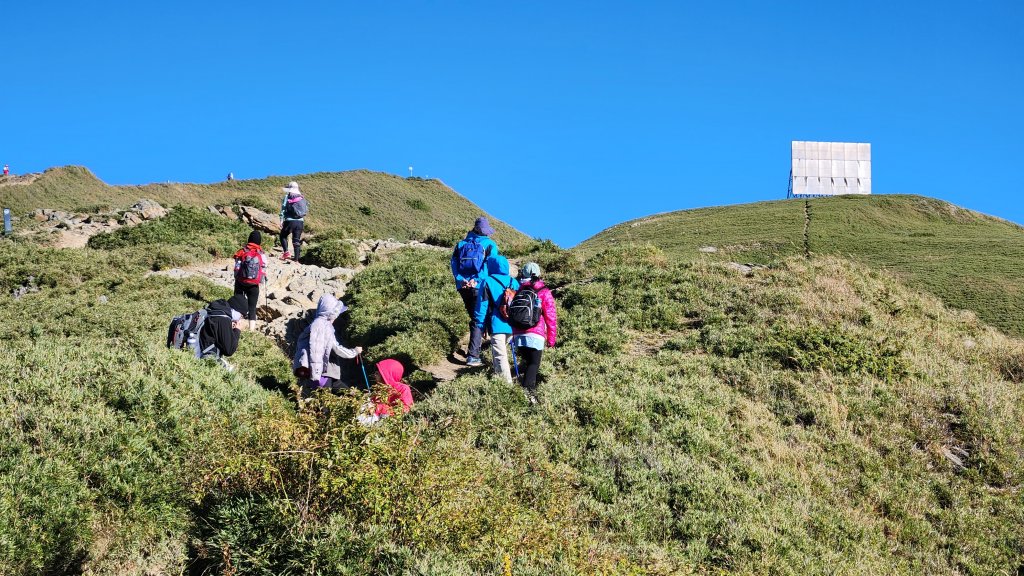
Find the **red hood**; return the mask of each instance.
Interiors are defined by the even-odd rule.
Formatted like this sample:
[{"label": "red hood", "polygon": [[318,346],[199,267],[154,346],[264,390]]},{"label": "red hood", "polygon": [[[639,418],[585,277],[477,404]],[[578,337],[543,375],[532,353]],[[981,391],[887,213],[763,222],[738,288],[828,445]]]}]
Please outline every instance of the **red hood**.
[{"label": "red hood", "polygon": [[386,359],[377,363],[376,367],[383,380],[389,385],[393,387],[402,380],[404,369],[401,363],[393,359]]}]

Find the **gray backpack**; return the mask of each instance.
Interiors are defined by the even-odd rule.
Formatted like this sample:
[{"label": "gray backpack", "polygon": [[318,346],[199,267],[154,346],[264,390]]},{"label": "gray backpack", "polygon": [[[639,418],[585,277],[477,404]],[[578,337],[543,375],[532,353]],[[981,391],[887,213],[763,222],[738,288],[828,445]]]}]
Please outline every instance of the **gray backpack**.
[{"label": "gray backpack", "polygon": [[[212,343],[204,349],[201,348],[199,333],[210,315],[208,310],[204,308],[193,313],[175,316],[170,323],[167,340],[167,347],[177,349],[191,349],[196,358],[215,357],[219,358],[219,352]],[[222,317],[228,317],[222,314],[212,315]]]},{"label": "gray backpack", "polygon": [[287,204],[286,213],[287,217],[293,219],[300,219],[305,217],[308,212],[308,203],[304,197],[300,197],[298,201],[294,202],[290,202]]}]

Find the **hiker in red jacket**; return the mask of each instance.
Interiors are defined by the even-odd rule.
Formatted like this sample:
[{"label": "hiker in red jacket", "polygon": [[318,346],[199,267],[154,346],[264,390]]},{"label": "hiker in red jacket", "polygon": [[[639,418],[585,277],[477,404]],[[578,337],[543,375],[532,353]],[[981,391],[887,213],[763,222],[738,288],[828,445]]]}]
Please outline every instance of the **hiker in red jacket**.
[{"label": "hiker in red jacket", "polygon": [[376,379],[385,384],[390,388],[388,397],[385,402],[381,397],[375,397],[375,415],[382,418],[393,414],[392,407],[400,401],[401,413],[409,412],[413,404],[413,400],[410,387],[401,381],[404,371],[402,364],[395,359],[386,359],[376,363]]},{"label": "hiker in red jacket", "polygon": [[530,262],[522,267],[519,274],[520,287],[533,290],[538,297],[540,309],[534,325],[530,327],[521,327],[513,325],[512,343],[520,358],[519,367],[522,377],[521,384],[525,388],[527,399],[531,404],[536,404],[537,375],[544,347],[554,347],[556,343],[558,323],[554,299],[550,291],[540,278],[541,271],[538,263]]},{"label": "hiker in red jacket", "polygon": [[357,416],[358,423],[369,426],[384,418],[393,415],[393,407],[398,407],[400,414],[410,411],[413,404],[413,399],[410,387],[401,381],[404,371],[402,364],[395,359],[386,359],[376,363],[376,369],[370,377],[370,383],[376,391],[383,383],[388,389],[386,400],[376,392],[371,398],[371,403],[368,407],[370,411]]},{"label": "hiker in red jacket", "polygon": [[234,254],[234,270],[235,280],[234,293],[243,295],[248,301],[246,316],[250,330],[255,330],[260,289],[260,284],[266,282],[266,265],[261,245],[261,233],[255,230],[250,233],[246,245]]}]

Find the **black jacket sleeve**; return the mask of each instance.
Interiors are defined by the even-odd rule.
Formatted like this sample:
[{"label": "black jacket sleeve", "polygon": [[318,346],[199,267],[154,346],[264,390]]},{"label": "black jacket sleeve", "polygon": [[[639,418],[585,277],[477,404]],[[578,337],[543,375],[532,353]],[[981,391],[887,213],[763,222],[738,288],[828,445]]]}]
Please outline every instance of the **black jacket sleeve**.
[{"label": "black jacket sleeve", "polygon": [[233,328],[230,316],[230,310],[225,303],[222,307],[218,302],[210,306],[210,312],[224,312],[220,308],[227,309],[227,316],[209,316],[203,326],[200,335],[200,343],[204,349],[211,344],[215,346],[222,356],[231,356],[236,352],[240,337],[240,330]]},{"label": "black jacket sleeve", "polygon": [[232,328],[230,319],[217,318],[216,345],[223,356],[232,356],[237,350],[240,337],[240,330]]}]

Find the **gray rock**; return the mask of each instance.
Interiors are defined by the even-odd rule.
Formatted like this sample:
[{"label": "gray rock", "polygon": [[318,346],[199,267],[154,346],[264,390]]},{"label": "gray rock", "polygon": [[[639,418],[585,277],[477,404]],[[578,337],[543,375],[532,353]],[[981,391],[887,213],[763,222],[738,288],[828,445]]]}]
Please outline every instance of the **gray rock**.
[{"label": "gray rock", "polygon": [[238,209],[240,213],[239,218],[255,229],[275,234],[279,234],[281,230],[281,224],[276,215],[272,215],[253,207],[245,206],[239,206]]},{"label": "gray rock", "polygon": [[146,199],[140,199],[132,208],[133,211],[138,213],[141,218],[145,220],[150,220],[163,217],[167,214],[167,210],[154,201]]},{"label": "gray rock", "polygon": [[703,246],[699,248],[698,247],[698,251],[705,253],[715,253],[719,250],[716,247],[712,246]]},{"label": "gray rock", "polygon": [[290,294],[304,296],[308,299],[312,298],[313,294],[317,289],[317,283],[306,278],[299,278],[294,280],[287,285],[287,289]]},{"label": "gray rock", "polygon": [[746,276],[750,276],[753,271],[753,267],[746,265],[734,262],[730,262],[726,265],[730,268],[737,271]]}]

